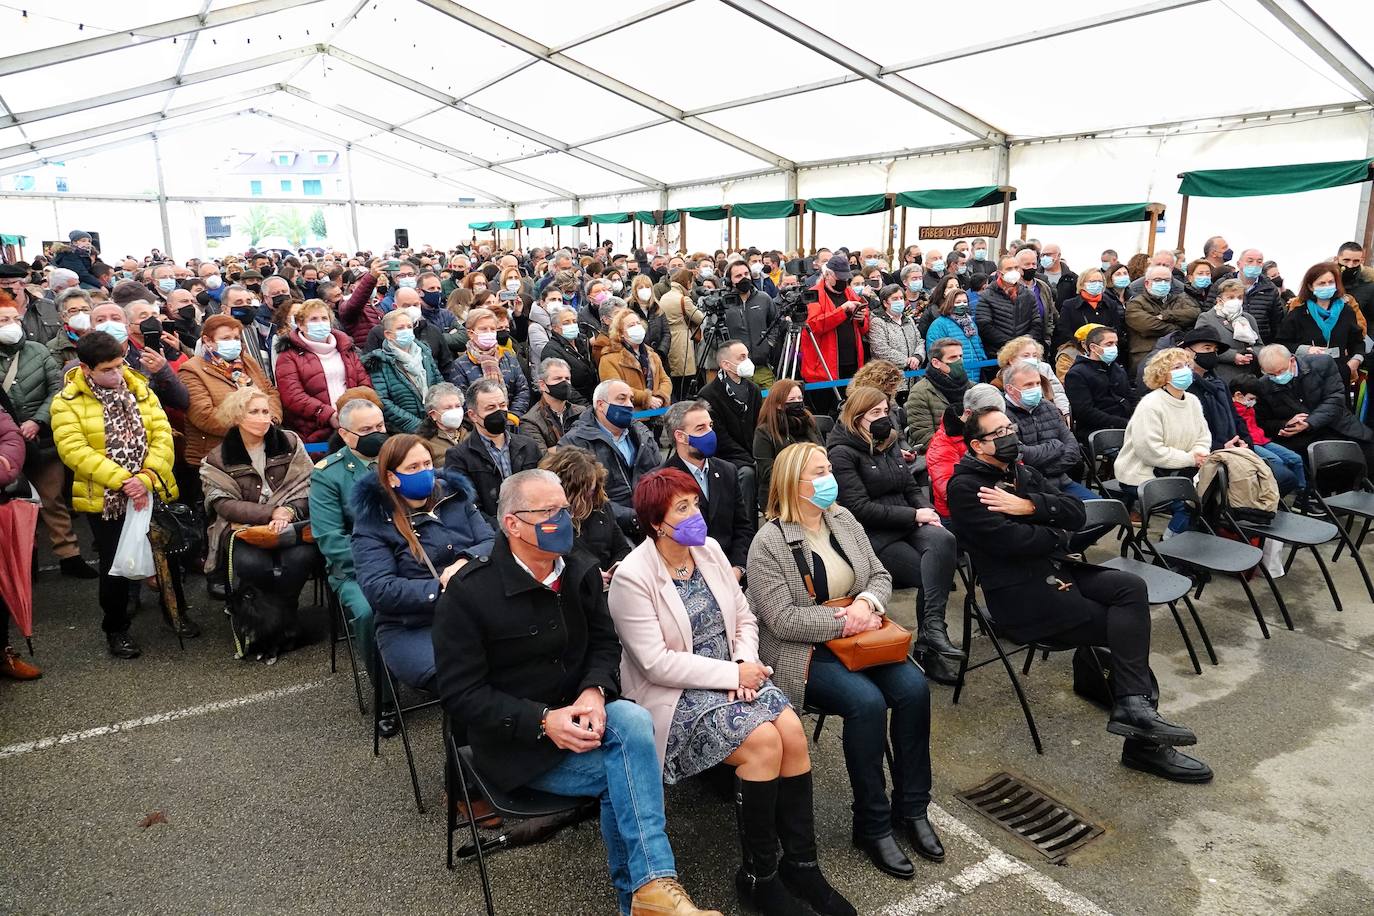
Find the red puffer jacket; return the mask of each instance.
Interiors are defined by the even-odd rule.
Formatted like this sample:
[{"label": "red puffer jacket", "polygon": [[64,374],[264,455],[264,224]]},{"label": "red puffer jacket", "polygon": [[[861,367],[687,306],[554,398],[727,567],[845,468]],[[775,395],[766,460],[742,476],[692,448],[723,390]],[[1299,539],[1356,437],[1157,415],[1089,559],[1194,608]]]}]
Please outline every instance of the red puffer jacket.
[{"label": "red puffer jacket", "polygon": [[7,463],[0,463],[0,488],[7,486],[13,482],[19,475],[25,462],[26,454],[25,440],[12,417],[4,408],[0,406],[0,455]]},{"label": "red puffer jacket", "polygon": [[938,426],[926,452],[927,472],[931,482],[933,502],[937,513],[943,518],[949,518],[949,509],[947,501],[947,487],[956,465],[968,449],[962,438],[947,434],[943,422]]},{"label": "red puffer jacket", "polygon": [[[333,430],[330,419],[336,411],[329,397],[327,380],[321,358],[310,349],[297,329],[281,341],[276,366],[276,380],[283,407],[283,426],[295,432],[306,442],[327,441]],[[346,387],[372,387],[370,376],[362,365],[352,339],[341,331],[334,330],[333,335],[339,355],[343,361]]]}]

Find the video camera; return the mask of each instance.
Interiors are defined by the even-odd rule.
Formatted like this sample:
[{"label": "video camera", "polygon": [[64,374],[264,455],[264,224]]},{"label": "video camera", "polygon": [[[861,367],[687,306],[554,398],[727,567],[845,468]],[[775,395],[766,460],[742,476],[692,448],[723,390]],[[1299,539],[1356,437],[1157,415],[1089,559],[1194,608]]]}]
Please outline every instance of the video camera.
[{"label": "video camera", "polygon": [[783,287],[779,292],[777,300],[780,313],[796,322],[805,321],[809,314],[809,306],[819,300],[818,289],[805,287],[799,284]]},{"label": "video camera", "polygon": [[693,292],[698,308],[709,317],[722,317],[729,308],[742,306],[742,299],[739,293],[733,289],[719,289],[715,290],[699,287]]}]

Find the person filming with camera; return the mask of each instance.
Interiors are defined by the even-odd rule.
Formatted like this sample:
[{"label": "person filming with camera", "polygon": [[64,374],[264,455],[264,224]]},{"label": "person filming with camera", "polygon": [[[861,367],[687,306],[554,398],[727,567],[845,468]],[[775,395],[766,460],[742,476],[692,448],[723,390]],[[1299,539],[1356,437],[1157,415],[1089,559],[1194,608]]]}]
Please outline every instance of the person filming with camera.
[{"label": "person filming with camera", "polygon": [[[727,267],[725,288],[720,299],[724,309],[725,340],[739,340],[747,346],[749,358],[755,367],[752,381],[762,389],[769,387],[774,379],[773,355],[783,330],[777,306],[773,299],[756,287],[749,265],[737,259]],[[709,366],[714,369],[716,353],[706,353],[705,358]]]},{"label": "person filming with camera", "polygon": [[[870,310],[867,302],[850,289],[851,269],[847,258],[843,254],[833,256],[813,288],[817,294],[816,300],[809,303],[806,324],[801,341],[801,369],[803,380],[808,383],[851,378],[864,363],[864,339],[870,331]],[[807,393],[812,412],[832,414],[838,400],[835,389],[819,389]]]}]

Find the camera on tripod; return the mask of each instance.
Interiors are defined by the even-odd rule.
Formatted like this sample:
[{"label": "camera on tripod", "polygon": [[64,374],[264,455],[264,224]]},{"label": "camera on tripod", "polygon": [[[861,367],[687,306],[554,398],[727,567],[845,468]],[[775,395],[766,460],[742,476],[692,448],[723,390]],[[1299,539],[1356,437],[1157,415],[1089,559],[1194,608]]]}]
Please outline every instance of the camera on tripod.
[{"label": "camera on tripod", "polygon": [[718,290],[711,290],[700,286],[696,291],[696,299],[698,308],[708,316],[722,317],[728,308],[742,306],[742,300],[738,292],[732,289]]},{"label": "camera on tripod", "polygon": [[809,313],[809,306],[818,301],[819,297],[818,291],[813,288],[806,288],[798,284],[785,287],[779,291],[777,302],[781,315],[790,319],[795,322],[805,321]]}]

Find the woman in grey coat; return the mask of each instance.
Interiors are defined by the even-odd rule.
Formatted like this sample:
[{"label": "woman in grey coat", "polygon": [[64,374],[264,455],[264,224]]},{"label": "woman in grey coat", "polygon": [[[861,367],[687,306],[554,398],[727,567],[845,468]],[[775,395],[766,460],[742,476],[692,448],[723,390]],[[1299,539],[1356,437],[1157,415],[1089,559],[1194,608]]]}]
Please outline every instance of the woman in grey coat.
[{"label": "woman in grey coat", "polygon": [[[925,343],[899,285],[889,284],[881,289],[878,294],[881,307],[875,311],[869,327],[867,356],[871,359],[881,359],[892,363],[904,371],[919,369],[925,360]],[[903,378],[899,390],[905,393],[913,382],[910,378]]]},{"label": "woman in grey coat", "polygon": [[[760,527],[749,552],[748,598],[759,622],[759,658],[774,669],[773,679],[798,709],[813,709],[843,718],[843,750],[853,793],[853,840],[882,872],[902,879],[914,878],[914,867],[892,835],[894,826],[901,828],[913,849],[925,859],[942,862],[945,852],[926,815],[931,789],[929,689],[924,675],[910,660],[851,672],[826,645],[827,641],[880,627],[892,592],[892,579],[877,557],[861,525],[848,510],[833,503],[839,491],[824,447],[800,442],[781,450],[774,463],[766,510],[768,522]],[[889,801],[883,774],[890,708],[891,712],[893,794]],[[826,607],[825,601],[848,598],[847,607]]]},{"label": "woman in grey coat", "polygon": [[1225,346],[1219,348],[1219,362],[1214,371],[1229,384],[1234,381],[1257,379],[1259,375],[1256,355],[1265,342],[1260,339],[1253,319],[1244,313],[1244,285],[1239,279],[1227,279],[1217,285],[1214,306],[1202,312],[1197,320],[1196,328],[1211,327]]}]

